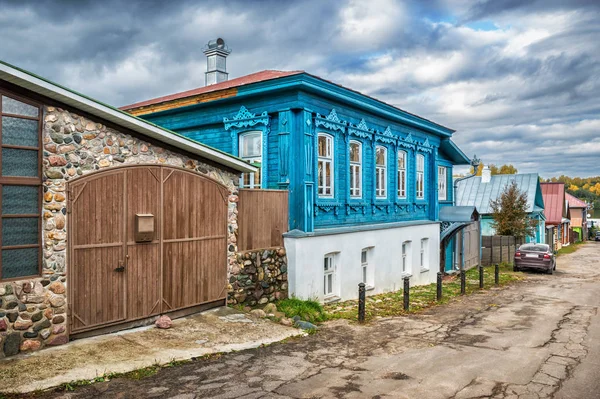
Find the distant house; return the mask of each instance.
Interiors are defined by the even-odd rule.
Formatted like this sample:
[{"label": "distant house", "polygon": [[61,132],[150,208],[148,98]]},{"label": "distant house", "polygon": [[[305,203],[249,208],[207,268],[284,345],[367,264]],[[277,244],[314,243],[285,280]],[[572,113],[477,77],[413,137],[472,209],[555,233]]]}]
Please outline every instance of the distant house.
[{"label": "distant house", "polygon": [[506,175],[491,175],[491,171],[487,167],[483,169],[482,176],[469,178],[459,182],[457,189],[456,200],[456,206],[475,206],[481,216],[481,235],[486,236],[497,235],[493,225],[493,220],[491,202],[498,199],[506,187],[513,182],[515,182],[519,190],[527,194],[527,211],[530,218],[537,221],[537,227],[534,235],[526,238],[527,242],[545,242],[545,226],[547,222],[544,213],[544,202],[537,173]]},{"label": "distant house", "polygon": [[588,235],[587,220],[588,204],[585,202],[575,197],[568,193],[566,193],[565,196],[568,203],[569,211],[569,218],[571,222],[571,226],[572,230],[576,233],[576,240],[579,241],[588,240]]},{"label": "distant house", "polygon": [[542,194],[545,206],[544,213],[546,220],[547,239],[546,242],[557,250],[564,245],[569,245],[570,241],[570,221],[568,218],[568,203],[566,197],[565,187],[564,183],[556,182],[541,183]]},{"label": "distant house", "polygon": [[242,189],[280,189],[289,191],[289,232],[285,234],[285,246],[287,250],[290,294],[303,298],[315,298],[324,302],[357,298],[358,283],[365,283],[372,294],[399,289],[405,276],[411,276],[411,284],[428,284],[435,281],[440,262],[440,205],[452,206],[452,171],[454,165],[469,164],[470,160],[452,141],[453,130],[358,92],[302,71],[263,71],[227,81],[224,58],[228,53],[217,46],[217,63],[212,62],[213,50],[209,42],[207,53],[208,58],[207,86],[126,106],[122,109],[154,123],[174,130],[186,137],[215,147],[222,151],[242,158],[259,167],[260,172],[244,174],[239,182]]}]

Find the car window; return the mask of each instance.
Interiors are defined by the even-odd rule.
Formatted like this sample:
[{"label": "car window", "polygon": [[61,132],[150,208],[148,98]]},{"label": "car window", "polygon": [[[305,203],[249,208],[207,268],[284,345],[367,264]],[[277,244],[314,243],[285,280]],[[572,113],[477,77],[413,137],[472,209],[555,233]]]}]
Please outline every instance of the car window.
[{"label": "car window", "polygon": [[519,247],[519,250],[527,251],[540,252],[546,252],[549,250],[549,246],[545,244],[538,244],[534,245],[530,244],[526,244]]}]

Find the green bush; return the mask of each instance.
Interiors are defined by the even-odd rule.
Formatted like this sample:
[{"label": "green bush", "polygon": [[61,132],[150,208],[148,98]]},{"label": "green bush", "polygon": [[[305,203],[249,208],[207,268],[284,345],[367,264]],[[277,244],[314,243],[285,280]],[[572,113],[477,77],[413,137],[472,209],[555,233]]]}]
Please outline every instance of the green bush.
[{"label": "green bush", "polygon": [[326,321],[326,316],[323,307],[320,303],[314,300],[303,300],[294,297],[282,300],[277,303],[277,307],[279,311],[284,313],[286,317],[291,318],[298,315],[301,319],[312,323]]}]

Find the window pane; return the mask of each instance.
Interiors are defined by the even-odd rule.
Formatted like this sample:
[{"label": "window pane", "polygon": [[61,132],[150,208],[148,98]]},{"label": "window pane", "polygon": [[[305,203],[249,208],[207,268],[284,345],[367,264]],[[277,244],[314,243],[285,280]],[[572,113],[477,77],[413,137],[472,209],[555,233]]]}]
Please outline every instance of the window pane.
[{"label": "window pane", "polygon": [[39,261],[39,248],[28,248],[24,249],[2,250],[2,278],[4,279],[35,275],[39,273],[38,263]]},{"label": "window pane", "polygon": [[2,117],[2,140],[3,144],[18,145],[35,147],[39,147],[38,121],[26,119],[7,117]]},{"label": "window pane", "polygon": [[39,117],[39,111],[38,107],[33,106],[2,95],[2,112],[11,114],[27,116],[35,117]]},{"label": "window pane", "polygon": [[333,275],[331,274],[330,273],[327,277],[328,282],[328,286],[327,293],[332,293],[333,291]]},{"label": "window pane", "polygon": [[39,242],[39,218],[2,218],[2,245],[5,246],[19,245],[36,244]]},{"label": "window pane", "polygon": [[3,148],[2,151],[2,176],[15,176],[38,177],[38,151]]},{"label": "window pane", "polygon": [[367,251],[365,250],[363,250],[361,256],[361,263],[366,263],[367,261]]},{"label": "window pane", "polygon": [[360,162],[360,145],[357,143],[350,143],[350,162]]},{"label": "window pane", "polygon": [[261,133],[252,133],[250,134],[245,134],[240,137],[241,142],[240,145],[240,155],[242,158],[247,157],[256,157],[261,156],[262,151],[261,138]]},{"label": "window pane", "polygon": [[329,158],[331,155],[331,145],[330,141],[328,137],[323,135],[319,135],[321,136],[318,136],[318,154],[320,157],[324,157]]},{"label": "window pane", "polygon": [[398,153],[398,168],[401,169],[405,169],[405,153],[402,151]]},{"label": "window pane", "polygon": [[39,188],[35,186],[18,186],[4,185],[2,188],[2,215],[19,214],[37,214],[39,211],[38,207],[39,195]]},{"label": "window pane", "polygon": [[386,164],[385,153],[386,153],[385,148],[381,147],[377,147],[376,150],[376,164],[379,165],[384,165]]}]

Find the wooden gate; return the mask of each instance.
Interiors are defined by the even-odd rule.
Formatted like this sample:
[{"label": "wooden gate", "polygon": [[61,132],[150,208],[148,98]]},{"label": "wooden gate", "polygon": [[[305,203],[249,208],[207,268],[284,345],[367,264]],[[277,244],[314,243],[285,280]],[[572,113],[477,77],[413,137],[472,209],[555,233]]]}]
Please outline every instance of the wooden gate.
[{"label": "wooden gate", "polygon": [[[68,274],[70,317],[70,333],[75,334],[130,322],[169,312],[211,303],[225,304],[227,280],[227,188],[212,180],[189,171],[165,166],[128,166],[94,173],[68,183],[69,241],[70,258]],[[154,216],[154,238],[148,242],[135,242],[135,214],[150,214]]]},{"label": "wooden gate", "polygon": [[460,269],[461,255],[464,257],[464,262],[463,266],[465,270],[467,270],[480,264],[480,251],[481,247],[480,242],[480,222],[473,222],[467,226],[460,232],[456,236],[456,249],[455,253],[459,255],[455,259]]}]

